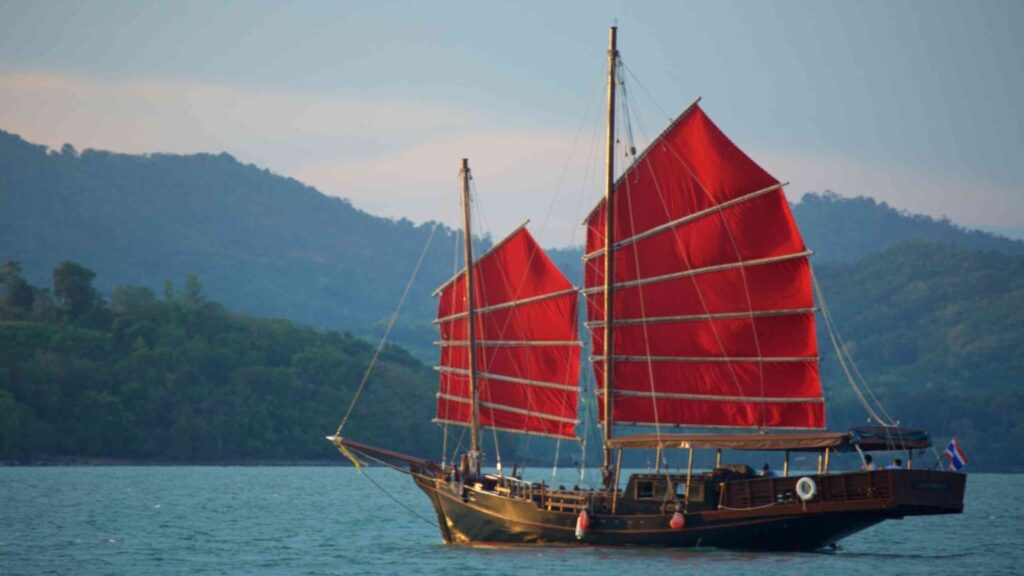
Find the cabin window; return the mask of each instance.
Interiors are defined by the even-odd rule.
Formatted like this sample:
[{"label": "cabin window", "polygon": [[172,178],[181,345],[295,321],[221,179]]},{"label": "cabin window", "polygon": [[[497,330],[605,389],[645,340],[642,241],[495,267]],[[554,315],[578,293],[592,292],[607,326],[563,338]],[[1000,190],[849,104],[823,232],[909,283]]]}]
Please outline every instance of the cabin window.
[{"label": "cabin window", "polygon": [[636,485],[636,499],[653,498],[655,494],[653,481],[638,481]]},{"label": "cabin window", "polygon": [[[704,483],[700,482],[692,482],[689,489],[689,496],[688,500],[692,502],[700,502],[704,501],[705,489]],[[686,481],[676,483],[675,490],[676,497],[682,499],[686,492]]]}]

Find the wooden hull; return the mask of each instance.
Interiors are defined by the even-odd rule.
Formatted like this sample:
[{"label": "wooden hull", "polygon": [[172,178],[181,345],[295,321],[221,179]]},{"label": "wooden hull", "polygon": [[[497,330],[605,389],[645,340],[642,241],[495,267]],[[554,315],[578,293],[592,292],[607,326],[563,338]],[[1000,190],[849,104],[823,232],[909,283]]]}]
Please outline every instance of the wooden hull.
[{"label": "wooden hull", "polygon": [[[821,488],[821,492],[808,502],[778,498],[796,478],[743,480],[747,494],[763,492],[768,483],[778,488],[767,504],[757,504],[741,509],[724,509],[727,493],[710,509],[685,513],[685,526],[677,530],[669,526],[674,511],[641,513],[625,499],[621,501],[615,513],[590,511],[590,525],[582,539],[576,539],[575,530],[578,512],[547,509],[542,500],[512,497],[479,487],[462,487],[442,479],[421,475],[414,476],[419,487],[427,494],[435,508],[445,542],[456,544],[526,544],[679,547],[708,546],[726,548],[773,550],[811,550],[834,544],[843,538],[888,519],[898,519],[908,515],[961,513],[965,476],[943,472],[900,470],[811,477]],[[846,485],[855,485],[866,480],[875,483],[876,490],[863,493],[863,498],[851,499],[851,493],[837,494],[838,478]],[[592,500],[586,507],[596,511],[607,507]]]}]

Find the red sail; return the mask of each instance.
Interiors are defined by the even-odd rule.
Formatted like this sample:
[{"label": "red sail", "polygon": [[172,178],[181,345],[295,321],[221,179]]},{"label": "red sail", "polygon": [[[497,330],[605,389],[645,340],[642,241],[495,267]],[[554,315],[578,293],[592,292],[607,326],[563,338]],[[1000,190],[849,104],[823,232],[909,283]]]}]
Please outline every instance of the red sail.
[{"label": "red sail", "polygon": [[[578,341],[577,292],[523,226],[477,260],[473,267],[476,316],[476,358],[480,425],[496,429],[571,438],[575,437],[580,346]],[[465,274],[464,270],[434,293],[440,295],[437,323],[441,331],[440,388],[436,421],[467,425],[471,418],[468,367],[468,323]]]},{"label": "red sail", "polygon": [[[615,423],[772,428],[825,428],[824,406],[818,372],[811,280],[807,252],[778,181],[753,162],[713,124],[697,104],[693,104],[615,184],[614,261],[613,419]],[[595,376],[602,396],[604,317],[603,302],[605,209],[603,202],[589,215],[585,274],[587,311],[592,335]]]}]

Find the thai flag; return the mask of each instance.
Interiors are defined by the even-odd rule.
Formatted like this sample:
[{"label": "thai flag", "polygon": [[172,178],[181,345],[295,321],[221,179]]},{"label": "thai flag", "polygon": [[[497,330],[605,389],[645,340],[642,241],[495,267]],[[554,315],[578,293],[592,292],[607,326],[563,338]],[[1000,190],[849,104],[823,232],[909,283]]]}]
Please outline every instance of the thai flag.
[{"label": "thai flag", "polygon": [[943,454],[950,460],[949,471],[960,471],[967,463],[967,459],[960,448],[955,436],[953,436],[946,448]]}]

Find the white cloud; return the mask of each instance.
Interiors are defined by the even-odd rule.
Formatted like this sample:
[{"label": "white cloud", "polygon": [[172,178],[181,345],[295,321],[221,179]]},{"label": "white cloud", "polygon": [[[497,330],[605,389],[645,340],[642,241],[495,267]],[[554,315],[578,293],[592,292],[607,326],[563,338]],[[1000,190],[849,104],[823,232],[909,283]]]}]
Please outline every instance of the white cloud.
[{"label": "white cloud", "polygon": [[1020,190],[1007,189],[991,182],[973,181],[952,172],[919,170],[912,166],[895,164],[893,159],[872,162],[811,152],[767,150],[751,150],[751,156],[768,171],[781,180],[790,182],[786,192],[792,202],[807,192],[830,190],[845,196],[868,196],[887,203],[896,208],[937,217],[947,216],[957,224],[972,227],[997,227],[1016,228],[1024,225],[1024,193]]},{"label": "white cloud", "polygon": [[[462,107],[397,99],[363,99],[335,93],[295,90],[251,90],[236,86],[160,80],[116,81],[42,74],[0,75],[0,128],[55,148],[68,141],[80,149],[93,148],[135,153],[162,152],[184,153],[226,151],[245,161],[300,179],[328,194],[349,198],[358,206],[379,215],[459,224],[459,161],[468,156],[474,173],[481,221],[476,229],[500,237],[527,217],[543,243],[558,246],[584,241],[580,219],[600,197],[602,188],[600,132],[586,131],[577,143],[569,130],[515,128],[517,120]],[[751,156],[779,178],[791,181],[790,194],[829,188],[845,195],[869,195],[902,209],[938,216],[945,215],[966,226],[1024,227],[1024,194],[950,173],[921,172],[891,161],[870,162],[820,153],[767,149],[750,151]]]},{"label": "white cloud", "polygon": [[[30,140],[56,147],[67,141],[79,148],[95,148],[134,153],[219,151],[224,150],[271,164],[290,163],[311,155],[337,153],[339,148],[346,154],[370,156],[396,138],[408,141],[441,131],[457,130],[474,123],[478,115],[471,110],[455,109],[447,106],[398,100],[361,99],[330,93],[296,90],[250,90],[236,86],[160,80],[120,81],[110,82],[87,78],[36,74],[0,75],[0,126]],[[323,147],[330,144],[339,147],[326,152]]]},{"label": "white cloud", "polygon": [[[531,229],[547,244],[557,246],[583,242],[580,218],[600,196],[600,186],[584,186],[583,173],[596,171],[599,166],[587,167],[581,159],[566,161],[573,147],[573,137],[557,132],[537,132],[510,130],[482,130],[465,132],[377,158],[347,161],[343,159],[311,164],[296,170],[296,178],[315,184],[324,191],[347,191],[356,205],[376,214],[425,220],[438,220],[454,226],[460,225],[460,188],[459,173],[461,158],[468,156],[474,179],[476,210],[484,230],[499,238],[526,219],[531,219]],[[563,169],[567,175],[558,186]]]}]

